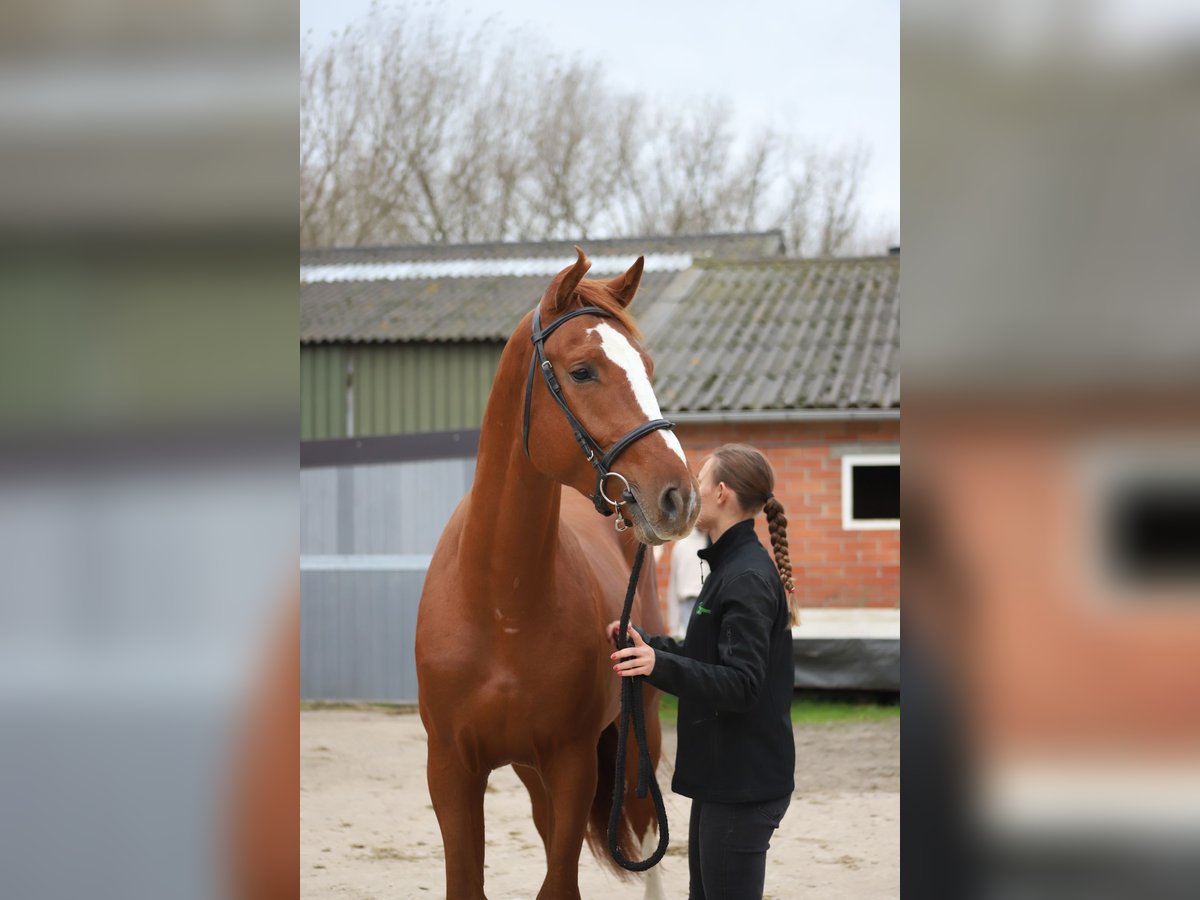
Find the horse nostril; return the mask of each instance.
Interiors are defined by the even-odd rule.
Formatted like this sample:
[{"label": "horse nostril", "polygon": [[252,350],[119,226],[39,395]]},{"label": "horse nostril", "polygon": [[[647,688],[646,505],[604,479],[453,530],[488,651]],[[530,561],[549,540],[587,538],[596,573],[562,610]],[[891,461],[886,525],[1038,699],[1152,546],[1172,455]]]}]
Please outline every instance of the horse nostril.
[{"label": "horse nostril", "polygon": [[678,488],[671,486],[663,491],[660,500],[661,509],[665,517],[669,519],[674,519],[679,515],[682,509],[682,497]]}]

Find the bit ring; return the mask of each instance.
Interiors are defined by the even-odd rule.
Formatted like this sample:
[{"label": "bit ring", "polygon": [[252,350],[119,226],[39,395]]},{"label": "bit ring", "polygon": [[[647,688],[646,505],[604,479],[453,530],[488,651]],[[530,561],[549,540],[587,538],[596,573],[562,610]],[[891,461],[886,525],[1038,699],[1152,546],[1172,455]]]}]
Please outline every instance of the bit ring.
[{"label": "bit ring", "polygon": [[613,500],[606,494],[604,489],[607,479],[611,477],[619,478],[624,484],[625,488],[625,492],[630,492],[630,485],[626,478],[616,471],[611,471],[604,474],[600,479],[599,490],[602,498],[617,511],[618,509],[627,502],[623,499],[618,502]]}]

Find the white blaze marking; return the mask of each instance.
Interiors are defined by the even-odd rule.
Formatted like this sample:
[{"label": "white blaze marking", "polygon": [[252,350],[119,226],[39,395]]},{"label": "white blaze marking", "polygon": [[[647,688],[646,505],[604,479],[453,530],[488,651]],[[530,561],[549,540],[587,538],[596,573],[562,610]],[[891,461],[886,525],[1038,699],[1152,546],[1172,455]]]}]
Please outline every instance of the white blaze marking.
[{"label": "white blaze marking", "polygon": [[[587,334],[595,333],[600,337],[602,350],[609,360],[624,370],[638,404],[648,420],[662,418],[661,411],[647,373],[643,359],[624,335],[605,322],[587,330]],[[655,432],[663,438],[668,448],[672,450],[686,466],[686,458],[678,439],[671,430],[661,429]]]}]

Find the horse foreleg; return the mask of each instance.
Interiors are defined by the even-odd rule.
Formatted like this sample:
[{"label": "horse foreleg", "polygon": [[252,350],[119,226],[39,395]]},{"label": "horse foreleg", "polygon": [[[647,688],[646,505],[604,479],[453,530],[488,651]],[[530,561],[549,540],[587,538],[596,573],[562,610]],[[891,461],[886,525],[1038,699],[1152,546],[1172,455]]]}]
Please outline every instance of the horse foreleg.
[{"label": "horse foreleg", "polygon": [[551,808],[547,874],[536,900],[579,900],[578,865],[590,808],[596,790],[597,762],[595,743],[591,742],[578,746],[557,748],[552,756],[543,760],[542,774]]},{"label": "horse foreleg", "polygon": [[484,853],[484,795],[488,773],[472,772],[462,765],[451,747],[436,747],[431,743],[429,747],[427,774],[430,795],[442,835],[444,847],[447,897],[485,900],[483,885]]},{"label": "horse foreleg", "polygon": [[533,768],[514,763],[512,768],[524,784],[530,796],[534,823],[542,840],[547,857],[547,863],[549,863],[550,824],[552,817],[552,812],[544,784],[539,773]]}]

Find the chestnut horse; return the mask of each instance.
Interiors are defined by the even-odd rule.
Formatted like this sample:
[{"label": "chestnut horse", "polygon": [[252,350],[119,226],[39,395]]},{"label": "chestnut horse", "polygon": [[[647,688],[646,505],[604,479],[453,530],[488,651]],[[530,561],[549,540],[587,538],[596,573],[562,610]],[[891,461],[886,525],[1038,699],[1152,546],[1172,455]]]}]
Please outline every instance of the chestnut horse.
[{"label": "chestnut horse", "polygon": [[[650,382],[650,363],[627,309],[639,285],[644,259],[612,281],[582,279],[591,264],[577,246],[578,260],[555,276],[536,308],[524,317],[504,349],[484,414],[474,484],[445,527],[428,570],[417,619],[416,650],[420,714],[428,735],[428,783],[445,850],[447,898],[484,898],[484,792],[490,771],[510,763],[530,794],[534,821],[546,849],[547,871],[538,899],[578,898],[578,860],[585,836],[596,855],[612,865],[606,845],[621,682],[612,670],[604,625],[619,617],[636,542],[658,544],[688,534],[698,512],[698,489],[678,441],[661,415]],[[617,520],[602,517],[585,497],[594,495],[597,476],[548,384],[553,383],[578,424],[602,448],[632,437],[612,466],[630,486]],[[627,859],[646,856],[654,812],[650,798],[638,799],[628,786],[620,847]],[[651,565],[642,572],[633,618],[653,631],[661,625]],[[660,747],[657,692],[644,686],[650,749],[657,763]],[[539,345],[551,372],[534,378],[534,325],[546,339]],[[629,741],[627,769],[636,771],[635,744]],[[618,494],[616,474],[607,481],[610,494]],[[633,527],[621,534],[612,526],[618,520]]]}]

